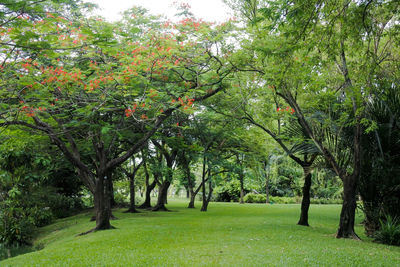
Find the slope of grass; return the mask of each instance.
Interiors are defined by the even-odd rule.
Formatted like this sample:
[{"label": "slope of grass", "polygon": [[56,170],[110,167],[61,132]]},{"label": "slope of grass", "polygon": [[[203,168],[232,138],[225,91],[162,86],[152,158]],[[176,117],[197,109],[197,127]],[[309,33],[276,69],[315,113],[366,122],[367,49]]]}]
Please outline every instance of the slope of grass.
[{"label": "slope of grass", "polygon": [[[90,214],[83,214],[57,221],[56,223],[43,228],[35,244],[43,244],[45,249],[22,255],[0,262],[0,266],[400,266],[400,248],[387,246],[373,243],[362,234],[362,227],[358,224],[356,230],[364,241],[346,240],[333,238],[337,228],[340,205],[312,205],[310,212],[310,227],[296,226],[299,213],[299,205],[275,205],[224,203],[211,203],[208,212],[187,209],[184,201],[170,201],[169,207],[173,212],[145,212],[138,214],[125,214],[118,210],[113,213],[120,219],[111,222],[117,229],[102,231],[78,237],[76,235],[93,227],[94,223],[89,221]],[[358,223],[362,220],[358,214]]]}]

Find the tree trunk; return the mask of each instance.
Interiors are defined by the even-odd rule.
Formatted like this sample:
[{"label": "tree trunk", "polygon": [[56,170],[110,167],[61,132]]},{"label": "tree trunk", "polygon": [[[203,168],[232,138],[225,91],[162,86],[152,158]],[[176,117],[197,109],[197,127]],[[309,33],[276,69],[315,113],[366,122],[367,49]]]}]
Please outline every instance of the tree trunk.
[{"label": "tree trunk", "polygon": [[152,208],[151,203],[151,193],[154,189],[157,183],[156,184],[156,180],[154,180],[151,184],[146,187],[145,195],[145,199],[144,202],[137,208],[145,209]]},{"label": "tree trunk", "polygon": [[203,155],[203,161],[202,176],[202,180],[201,184],[202,188],[202,204],[201,211],[205,211],[207,210],[206,197],[205,179],[206,173],[206,157],[207,156]]},{"label": "tree trunk", "polygon": [[[111,210],[112,206],[111,207],[112,194],[113,194],[111,190],[113,190],[112,179],[112,173],[111,171],[106,173],[108,174],[104,176],[104,179],[102,183],[103,189],[104,190],[101,190],[97,188],[98,184],[97,180],[100,180],[100,178],[96,180],[96,190],[93,194],[94,198],[94,212],[95,214],[91,217],[90,221],[96,221],[96,225],[97,225],[98,217],[98,205],[96,205],[96,195],[99,190],[100,190],[103,195],[99,197],[104,198],[104,204],[105,202],[107,206],[106,208],[110,210],[106,212],[110,213],[109,214],[109,218],[110,220],[114,220],[119,219],[113,215]],[[97,227],[94,229],[93,230],[97,230]],[[112,225],[111,228],[113,228]],[[107,229],[109,228],[104,228]]]},{"label": "tree trunk", "polygon": [[341,209],[339,228],[337,234],[337,238],[351,238],[359,240],[360,239],[357,235],[354,230],[355,216],[355,212],[357,203],[356,202],[356,196],[357,180],[354,175],[344,176],[343,183],[343,198],[342,211]]},{"label": "tree trunk", "polygon": [[190,196],[190,192],[188,187],[185,187],[186,193],[186,198],[189,198]]},{"label": "tree trunk", "polygon": [[243,175],[241,172],[240,183],[240,204],[244,204],[244,186]]},{"label": "tree trunk", "polygon": [[310,203],[310,195],[311,181],[312,175],[309,167],[307,167],[303,166],[304,178],[304,184],[302,189],[303,197],[302,195],[301,211],[300,218],[297,224],[305,226],[309,226],[308,219],[308,214]]},{"label": "tree trunk", "polygon": [[116,205],[115,199],[114,196],[114,191],[112,177],[112,172],[109,172],[107,175],[108,179],[107,180],[107,185],[109,188],[110,198],[110,202],[111,208],[115,207]]},{"label": "tree trunk", "polygon": [[270,203],[269,198],[269,177],[267,174],[266,179],[266,188],[265,186],[266,194],[266,204],[269,204]]},{"label": "tree trunk", "polygon": [[265,187],[266,193],[266,203],[267,205],[270,201],[269,200],[269,176],[267,172],[267,163],[268,162],[264,161],[264,170],[266,183]]},{"label": "tree trunk", "polygon": [[154,188],[155,188],[157,182],[156,178],[150,185],[149,182],[150,176],[148,172],[146,159],[143,161],[143,166],[145,174],[145,182],[146,186],[145,193],[145,198],[144,202],[137,208],[145,209],[149,209],[152,208],[151,203],[151,193]]},{"label": "tree trunk", "polygon": [[190,191],[190,200],[188,206],[188,208],[195,208],[194,204],[195,200],[196,194],[191,186]]},{"label": "tree trunk", "polygon": [[96,189],[94,194],[94,198],[96,221],[96,225],[93,231],[108,229],[112,228],[110,221],[111,212],[110,197],[109,186],[107,186],[108,181],[107,180],[107,176],[101,176],[96,178]]},{"label": "tree trunk", "polygon": [[167,197],[168,189],[170,185],[170,182],[167,180],[163,182],[159,188],[159,192],[156,206],[151,210],[154,211],[169,211],[165,206],[166,199]]},{"label": "tree trunk", "polygon": [[134,213],[138,213],[139,212],[136,208],[135,203],[135,174],[131,174],[130,176],[129,174],[129,178],[130,196],[130,201],[129,208],[126,212]]},{"label": "tree trunk", "polygon": [[202,206],[200,211],[205,211],[203,212],[207,211],[208,205],[211,199],[212,193],[213,192],[212,183],[211,179],[209,179],[209,193],[206,199],[204,196],[205,192],[205,183],[203,183],[203,189],[204,187],[203,194],[203,201]]}]

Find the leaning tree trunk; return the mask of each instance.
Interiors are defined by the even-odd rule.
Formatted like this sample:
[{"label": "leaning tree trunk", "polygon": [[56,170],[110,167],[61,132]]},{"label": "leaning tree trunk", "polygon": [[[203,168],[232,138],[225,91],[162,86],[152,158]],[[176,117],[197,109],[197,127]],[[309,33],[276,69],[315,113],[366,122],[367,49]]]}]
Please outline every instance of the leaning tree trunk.
[{"label": "leaning tree trunk", "polygon": [[[211,199],[212,193],[213,191],[211,178],[209,181],[209,193],[206,199],[204,195],[205,193],[205,189],[203,191],[203,201],[202,206],[200,211],[207,211],[208,205]],[[203,188],[205,188],[205,183],[203,184]]]},{"label": "leaning tree trunk", "polygon": [[343,198],[342,211],[341,209],[339,228],[337,234],[337,238],[350,238],[359,239],[358,235],[355,233],[354,228],[355,221],[356,199],[357,180],[354,175],[344,176],[343,183]]},{"label": "leaning tree trunk", "polygon": [[165,206],[166,201],[167,197],[168,190],[170,185],[170,182],[167,180],[161,184],[159,188],[159,192],[158,196],[157,203],[153,208],[152,211],[168,211],[168,210]]},{"label": "leaning tree trunk", "polygon": [[304,178],[304,184],[302,189],[303,197],[302,196],[301,211],[300,218],[297,224],[305,226],[309,226],[308,219],[308,214],[310,203],[310,195],[311,181],[312,175],[310,171],[310,168],[308,167],[303,166]]}]

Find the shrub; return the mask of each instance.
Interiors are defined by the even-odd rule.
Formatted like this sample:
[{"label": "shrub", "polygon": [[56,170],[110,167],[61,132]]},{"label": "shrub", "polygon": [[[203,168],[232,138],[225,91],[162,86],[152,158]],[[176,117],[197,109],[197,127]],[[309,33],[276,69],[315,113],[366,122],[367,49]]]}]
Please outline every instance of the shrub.
[{"label": "shrub", "polygon": [[123,207],[127,206],[129,203],[129,199],[123,194],[119,192],[114,192],[114,200],[117,205]]},{"label": "shrub", "polygon": [[27,216],[26,212],[30,212],[22,208],[13,206],[11,202],[1,204],[0,217],[0,242],[7,246],[30,244],[35,228],[34,220],[31,216]]},{"label": "shrub", "polygon": [[[271,204],[277,203],[275,204],[292,204],[301,203],[302,199],[301,197],[288,197],[271,196],[270,195],[269,200]],[[266,195],[262,194],[248,193],[250,194],[245,195],[244,200],[247,203],[265,203],[266,201]],[[311,204],[341,204],[342,200],[338,199],[312,198],[310,200]]]},{"label": "shrub", "polygon": [[51,194],[46,201],[47,206],[48,204],[49,210],[55,216],[53,217],[59,218],[63,218],[71,216],[77,212],[77,211],[82,210],[84,206],[83,202],[80,198],[76,197],[70,197],[60,194]]},{"label": "shrub", "polygon": [[400,246],[400,222],[397,218],[393,218],[389,215],[387,216],[386,216],[385,220],[380,220],[380,229],[376,232],[375,237],[375,241],[386,244]]},{"label": "shrub", "polygon": [[239,200],[240,196],[240,182],[236,180],[234,180],[229,182],[222,186],[216,188],[215,191],[216,197],[216,201],[223,202],[232,202],[232,201],[236,202]]},{"label": "shrub", "polygon": [[262,194],[248,193],[250,194],[245,195],[244,198],[244,202],[249,203],[265,203],[266,201],[266,196]]}]

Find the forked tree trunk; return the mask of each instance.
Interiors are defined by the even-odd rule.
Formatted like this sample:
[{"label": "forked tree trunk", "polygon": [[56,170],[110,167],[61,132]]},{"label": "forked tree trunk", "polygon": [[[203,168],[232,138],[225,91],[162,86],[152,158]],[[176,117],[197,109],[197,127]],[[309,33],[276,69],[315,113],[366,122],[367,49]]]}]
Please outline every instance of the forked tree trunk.
[{"label": "forked tree trunk", "polygon": [[146,209],[152,208],[151,207],[151,193],[154,188],[155,188],[157,180],[155,178],[154,180],[150,185],[149,183],[150,175],[149,175],[147,167],[147,162],[145,159],[143,162],[143,166],[145,174],[145,182],[146,186],[145,193],[145,198],[144,202],[137,208]]},{"label": "forked tree trunk", "polygon": [[357,182],[356,178],[352,175],[344,177],[343,182],[343,198],[342,211],[341,209],[339,228],[337,234],[337,238],[351,238],[359,240],[360,239],[354,230],[355,216],[356,204],[357,206],[356,199],[356,194]]},{"label": "forked tree trunk", "polygon": [[297,224],[305,226],[309,226],[308,219],[308,213],[310,205],[310,195],[311,181],[312,175],[309,167],[307,167],[303,166],[304,178],[304,184],[302,189],[303,197],[302,195],[301,211],[300,218]]},{"label": "forked tree trunk", "polygon": [[156,184],[156,180],[155,179],[152,183],[147,186],[146,185],[145,198],[144,202],[137,208],[146,209],[152,208],[151,203],[151,193],[155,187],[157,183]]},{"label": "forked tree trunk", "polygon": [[167,200],[167,195],[170,184],[171,183],[167,180],[166,179],[159,187],[159,192],[158,196],[157,203],[153,208],[152,211],[169,211],[165,206],[166,198]]},{"label": "forked tree trunk", "polygon": [[192,179],[190,170],[189,165],[186,160],[186,162],[185,167],[187,180],[188,184],[187,189],[188,196],[190,199],[188,206],[188,208],[195,208],[194,204],[197,193],[194,189],[194,182]]},{"label": "forked tree trunk", "polygon": [[188,207],[189,208],[195,208],[194,203],[195,203],[195,199],[197,195],[200,190],[201,189],[203,188],[203,184],[208,181],[209,177],[208,179],[202,181],[202,183],[198,186],[196,190],[195,191],[193,187],[191,187],[190,192],[191,192],[190,197],[190,201]]}]

